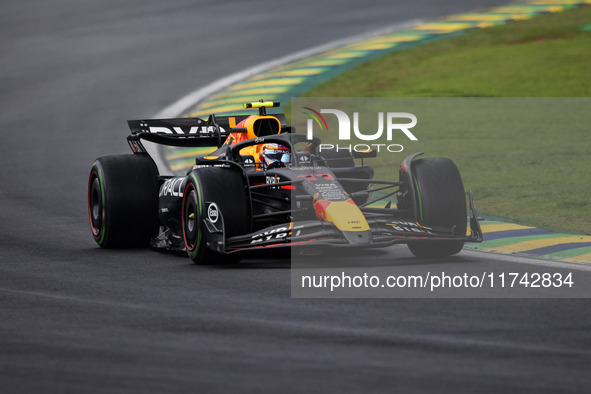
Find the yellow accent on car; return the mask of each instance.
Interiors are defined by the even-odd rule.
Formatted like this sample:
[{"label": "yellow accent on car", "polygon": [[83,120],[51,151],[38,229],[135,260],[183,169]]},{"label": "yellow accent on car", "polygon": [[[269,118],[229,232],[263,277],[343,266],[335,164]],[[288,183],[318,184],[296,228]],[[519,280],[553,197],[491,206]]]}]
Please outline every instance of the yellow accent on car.
[{"label": "yellow accent on car", "polygon": [[325,209],[326,220],[333,223],[340,231],[368,231],[370,228],[363,214],[356,204],[346,201],[333,201]]},{"label": "yellow accent on car", "polygon": [[265,101],[261,102],[252,102],[244,103],[243,106],[246,109],[254,108],[269,107],[279,107],[280,103],[276,101]]},{"label": "yellow accent on car", "polygon": [[244,121],[244,126],[247,130],[247,139],[253,139],[259,137],[263,137],[267,135],[278,134],[281,132],[281,123],[276,117],[272,116],[251,116]]}]

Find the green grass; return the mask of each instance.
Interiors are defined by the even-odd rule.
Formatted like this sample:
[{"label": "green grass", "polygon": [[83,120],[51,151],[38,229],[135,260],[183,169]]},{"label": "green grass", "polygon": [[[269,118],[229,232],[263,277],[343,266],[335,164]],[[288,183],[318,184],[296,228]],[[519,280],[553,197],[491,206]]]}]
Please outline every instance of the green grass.
[{"label": "green grass", "polygon": [[[312,97],[591,97],[591,31],[582,27],[591,24],[591,7],[583,6],[563,13],[540,16],[530,20],[479,30],[393,53],[351,69],[316,87],[305,96]],[[469,125],[460,123],[455,131],[441,133],[435,125],[421,133],[421,146],[409,146],[407,152],[423,150],[431,156],[451,157],[460,168],[466,187],[474,191],[477,206],[482,213],[501,217],[554,230],[563,230],[591,234],[591,156],[589,151],[591,147],[591,108],[584,103],[573,101],[573,105],[581,105],[577,122],[564,116],[550,104],[534,113],[537,118],[515,123],[522,127],[504,127],[501,120],[498,127],[491,126],[494,132],[485,134],[471,133]],[[392,162],[377,168],[377,176],[391,176],[392,167],[401,160],[397,155]],[[550,117],[559,127],[533,127],[536,123],[543,126],[544,115]],[[474,114],[467,119],[474,122],[478,117]]]}]

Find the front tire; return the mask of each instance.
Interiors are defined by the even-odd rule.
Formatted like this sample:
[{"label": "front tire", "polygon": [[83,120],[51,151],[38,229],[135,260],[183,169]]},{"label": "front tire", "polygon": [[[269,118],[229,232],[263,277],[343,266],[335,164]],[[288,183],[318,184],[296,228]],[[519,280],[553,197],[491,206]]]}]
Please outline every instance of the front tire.
[{"label": "front tire", "polygon": [[250,196],[248,190],[246,177],[242,170],[237,166],[228,168],[217,168],[213,167],[203,168],[192,172],[188,175],[183,195],[182,220],[183,236],[188,255],[195,264],[228,264],[237,263],[241,257],[238,253],[226,254],[215,250],[216,245],[209,245],[208,232],[205,221],[208,216],[207,210],[211,204],[216,204],[219,217],[214,224],[218,228],[223,229],[226,238],[238,235],[247,234],[251,229],[251,217]]},{"label": "front tire", "polygon": [[104,248],[146,247],[158,230],[158,171],[156,166],[148,155],[138,154],[128,155],[106,156],[96,160],[90,171],[88,191],[88,207],[91,230],[94,238],[98,245]]},{"label": "front tire", "polygon": [[196,179],[189,177],[183,195],[183,211],[182,221],[183,235],[188,255],[195,262],[200,262],[206,260],[211,260],[215,255],[206,249],[205,230],[202,224],[203,217],[205,209],[201,195],[199,185]]},{"label": "front tire", "polygon": [[[467,219],[466,200],[464,188],[458,169],[451,160],[443,158],[416,159],[412,164],[412,172],[414,185],[416,193],[418,216],[419,221],[426,226],[450,228],[454,228],[454,234],[465,235],[467,230]],[[454,255],[460,252],[463,248],[464,243],[460,241],[426,241],[424,242],[409,242],[408,246],[413,255],[422,258],[439,258]]]}]

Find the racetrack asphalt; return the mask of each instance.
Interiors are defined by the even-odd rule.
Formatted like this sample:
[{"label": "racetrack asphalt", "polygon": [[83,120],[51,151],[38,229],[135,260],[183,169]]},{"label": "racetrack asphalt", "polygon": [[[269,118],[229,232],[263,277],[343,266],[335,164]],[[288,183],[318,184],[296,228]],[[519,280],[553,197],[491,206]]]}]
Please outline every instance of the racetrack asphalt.
[{"label": "racetrack asphalt", "polygon": [[[194,266],[186,256],[147,250],[100,250],[89,232],[86,202],[88,170],[98,156],[128,152],[125,120],[149,117],[188,92],[234,72],[329,41],[418,18],[429,18],[505,3],[501,1],[367,1],[263,2],[117,1],[5,2],[0,4],[2,102],[0,160],[0,386],[3,392],[119,392],[276,391],[527,392],[586,392],[591,388],[587,367],[591,361],[589,299],[291,299],[289,260],[252,260],[230,267]],[[446,262],[456,269],[466,266],[524,272],[535,268],[553,272],[559,269],[518,263],[488,255],[465,253]],[[377,267],[389,260],[398,266],[438,264],[412,258],[403,245],[374,256]],[[577,271],[576,281],[589,283],[589,271]]]}]

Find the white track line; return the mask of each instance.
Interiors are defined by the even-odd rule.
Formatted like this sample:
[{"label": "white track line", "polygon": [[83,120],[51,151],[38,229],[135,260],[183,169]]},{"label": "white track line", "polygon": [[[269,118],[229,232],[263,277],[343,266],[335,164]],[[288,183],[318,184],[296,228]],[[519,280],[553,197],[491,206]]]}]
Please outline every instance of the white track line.
[{"label": "white track line", "polygon": [[[182,115],[183,112],[199,103],[209,96],[227,87],[237,83],[252,76],[276,67],[308,57],[315,55],[319,53],[352,43],[376,36],[387,34],[423,23],[422,19],[416,19],[369,32],[334,41],[324,44],[257,65],[220,79],[215,81],[188,94],[168,106],[156,114],[154,118],[158,119],[163,118],[174,118]],[[155,144],[146,143],[145,148],[153,159],[157,166],[162,171],[168,168],[160,154],[160,151]]]},{"label": "white track line", "polygon": [[220,90],[252,76],[268,70],[275,67],[305,58],[313,55],[358,41],[404,29],[423,22],[422,20],[419,19],[393,25],[388,27],[338,40],[327,43],[270,61],[252,67],[220,79],[204,87],[198,89],[188,94],[162,110],[155,116],[160,118],[173,117],[179,116],[182,112],[195,105],[207,97]]},{"label": "white track line", "polygon": [[[358,41],[404,29],[424,22],[417,19],[369,32],[334,41],[257,65],[215,81],[186,95],[159,112],[154,118],[172,118],[180,116],[184,111],[196,105],[209,96],[225,88],[264,71],[326,51]],[[591,271],[591,265],[582,265],[571,263],[509,255],[464,249],[461,254],[481,258],[486,256],[492,259],[516,263],[577,270],[584,271]],[[168,168],[155,145],[149,144],[146,148],[160,169]]]}]

